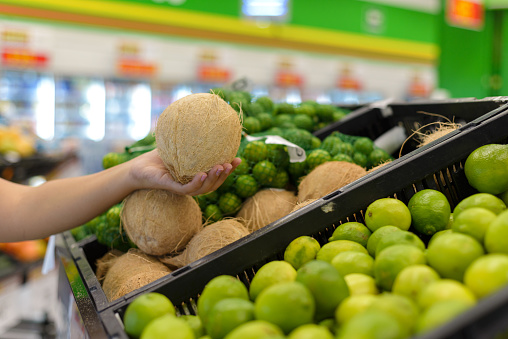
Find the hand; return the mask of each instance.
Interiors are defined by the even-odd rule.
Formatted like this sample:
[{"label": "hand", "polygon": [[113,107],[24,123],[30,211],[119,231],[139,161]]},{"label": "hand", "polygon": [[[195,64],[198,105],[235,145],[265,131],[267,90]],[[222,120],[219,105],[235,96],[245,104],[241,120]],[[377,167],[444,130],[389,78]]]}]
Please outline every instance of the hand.
[{"label": "hand", "polygon": [[210,192],[216,190],[236,168],[241,163],[241,159],[236,158],[230,163],[216,165],[207,173],[201,172],[196,174],[192,181],[186,184],[182,184],[174,180],[162,161],[159,156],[157,149],[138,156],[130,161],[131,165],[130,173],[135,182],[135,189],[151,188],[152,189],[164,189],[177,194],[194,196]]}]

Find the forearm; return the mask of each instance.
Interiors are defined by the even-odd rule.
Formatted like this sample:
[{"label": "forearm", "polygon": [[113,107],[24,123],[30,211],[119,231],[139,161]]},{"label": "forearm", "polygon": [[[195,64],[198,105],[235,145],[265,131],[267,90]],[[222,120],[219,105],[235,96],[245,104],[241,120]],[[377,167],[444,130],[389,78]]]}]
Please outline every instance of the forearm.
[{"label": "forearm", "polygon": [[92,219],[120,201],[136,188],[130,177],[130,164],[125,164],[113,167],[107,170],[86,176],[50,181],[38,187],[26,187],[20,195],[19,200],[13,207],[6,225],[10,230],[1,241],[13,241],[42,238],[76,227]]}]

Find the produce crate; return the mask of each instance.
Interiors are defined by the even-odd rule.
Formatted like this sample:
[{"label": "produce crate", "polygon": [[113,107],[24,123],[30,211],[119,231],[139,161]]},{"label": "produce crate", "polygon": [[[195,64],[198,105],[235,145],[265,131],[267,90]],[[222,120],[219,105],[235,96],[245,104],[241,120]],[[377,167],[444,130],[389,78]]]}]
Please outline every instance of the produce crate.
[{"label": "produce crate", "polygon": [[[463,170],[464,163],[468,155],[476,148],[489,143],[508,143],[508,105],[504,105],[469,123],[439,140],[425,146],[348,185],[216,252],[189,265],[175,271],[166,278],[158,280],[144,289],[132,292],[113,306],[104,310],[100,315],[107,335],[114,338],[127,338],[122,326],[121,319],[128,305],[139,295],[146,292],[158,292],[168,296],[176,306],[180,314],[196,314],[196,301],[207,282],[218,275],[225,274],[236,276],[248,287],[256,271],[267,262],[274,260],[282,260],[284,251],[288,244],[298,236],[307,235],[314,236],[323,246],[340,223],[351,221],[365,222],[363,216],[368,205],[377,199],[387,197],[394,197],[406,203],[418,191],[429,188],[439,190],[447,196],[453,209],[459,201],[477,192],[468,183]],[[508,287],[490,297],[480,300],[477,306],[464,313],[445,325],[420,337],[423,339],[432,338],[492,338],[508,329]]]}]

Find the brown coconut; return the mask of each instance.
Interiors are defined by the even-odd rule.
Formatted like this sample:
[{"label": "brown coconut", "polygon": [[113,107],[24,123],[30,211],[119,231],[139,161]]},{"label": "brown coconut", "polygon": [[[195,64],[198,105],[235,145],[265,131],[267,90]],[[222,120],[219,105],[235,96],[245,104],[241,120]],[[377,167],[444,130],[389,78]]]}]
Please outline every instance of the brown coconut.
[{"label": "brown coconut", "polygon": [[233,219],[223,219],[223,220],[213,223],[205,227],[191,239],[186,248],[180,255],[173,257],[159,258],[164,263],[175,268],[179,268],[189,264],[201,258],[218,250],[235,241],[240,239],[249,234],[249,232],[245,226],[237,220]]},{"label": "brown coconut", "polygon": [[156,141],[159,154],[166,167],[176,181],[184,184],[190,182],[197,172],[207,172],[215,165],[219,164],[230,163],[235,157],[241,141],[242,125],[240,116],[230,105],[217,95],[206,93],[198,93],[189,95],[174,102],[165,109],[158,119],[155,131]]},{"label": "brown coconut", "polygon": [[294,207],[291,212],[297,211],[298,210],[303,207],[308,205],[313,202],[317,200],[318,199],[309,199],[305,201],[300,203],[297,203]]},{"label": "brown coconut", "polygon": [[165,190],[153,190],[145,189],[132,192],[125,200],[121,215],[122,224],[131,241],[135,243],[139,249],[148,254],[159,256],[181,251],[195,234],[202,228],[202,214],[198,203],[190,196],[174,194]]},{"label": "brown coconut", "polygon": [[310,199],[319,199],[336,190],[360,178],[366,174],[366,170],[362,167],[353,163],[341,161],[330,161],[322,164],[313,169],[301,182],[298,187],[298,202],[300,203]]},{"label": "brown coconut", "polygon": [[254,196],[247,199],[237,214],[236,217],[244,220],[248,230],[252,232],[261,228],[289,214],[295,206],[297,198],[293,192],[279,189],[266,189],[258,191]]},{"label": "brown coconut", "polygon": [[137,249],[131,249],[126,253],[119,256],[108,253],[97,264],[97,277],[102,283],[103,290],[108,300],[112,301],[117,299],[156,280],[169,274],[171,270],[156,258],[148,255]]}]

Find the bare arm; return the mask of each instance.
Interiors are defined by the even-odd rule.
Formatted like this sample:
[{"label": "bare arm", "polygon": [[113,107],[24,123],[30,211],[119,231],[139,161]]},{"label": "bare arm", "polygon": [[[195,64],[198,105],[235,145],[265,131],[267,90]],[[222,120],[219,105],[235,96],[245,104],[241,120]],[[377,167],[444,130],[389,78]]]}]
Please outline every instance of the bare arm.
[{"label": "bare arm", "polygon": [[31,187],[17,184],[0,179],[0,242],[8,242],[43,238],[81,225],[102,213],[135,190],[144,188],[165,189],[178,194],[196,195],[209,192],[218,188],[239,163],[239,159],[235,159],[231,164],[216,165],[207,173],[198,173],[190,183],[183,185],[174,181],[160,159],[156,149],[127,162],[97,173],[84,176],[49,181],[37,187]]}]

